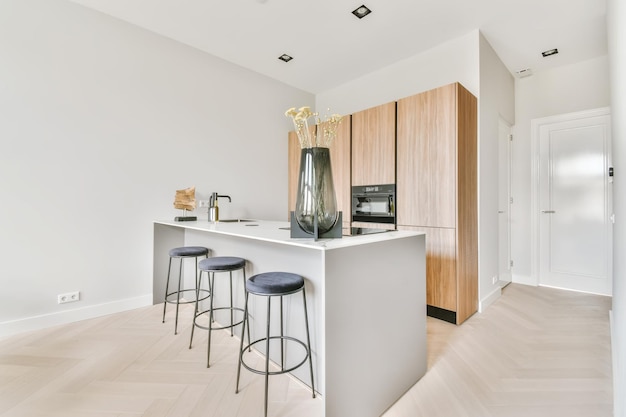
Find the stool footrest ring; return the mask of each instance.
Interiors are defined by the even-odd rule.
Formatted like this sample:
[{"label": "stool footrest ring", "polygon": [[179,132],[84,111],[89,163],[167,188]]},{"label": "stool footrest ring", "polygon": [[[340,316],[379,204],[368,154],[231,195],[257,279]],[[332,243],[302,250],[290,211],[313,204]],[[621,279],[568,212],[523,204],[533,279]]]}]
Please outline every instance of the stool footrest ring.
[{"label": "stool footrest ring", "polygon": [[[304,364],[309,358],[309,351],[306,344],[302,341],[293,337],[287,336],[272,336],[268,339],[275,340],[288,341],[296,342],[304,348],[305,358],[299,363],[289,368],[278,370],[280,371],[268,371],[267,374],[270,375],[277,375],[287,373],[292,371],[298,368]],[[250,349],[254,345],[261,342],[265,342],[268,338],[263,338],[254,341],[243,347],[240,353],[240,357],[241,363],[245,368],[254,373],[262,375],[266,374],[265,370],[259,370],[252,367],[247,364],[244,360],[244,355],[245,351]]]},{"label": "stool footrest ring", "polygon": [[[227,325],[220,327],[206,326],[196,323],[196,319],[201,316],[210,313],[211,309],[196,313],[194,317],[193,324],[197,327],[206,330],[219,330],[226,329],[237,326],[243,323],[243,318],[239,321],[235,322],[231,325]],[[213,308],[213,311],[224,310],[239,311],[243,313],[245,312],[243,308],[233,307],[219,307],[217,308]]]},{"label": "stool footrest ring", "polygon": [[[199,298],[198,301],[207,300],[210,296],[210,291],[205,289],[200,289],[199,292],[202,296],[202,298]],[[165,299],[166,303],[177,304],[177,299],[170,300],[169,297],[174,296],[179,293],[179,292],[175,291],[167,294]],[[189,300],[182,301],[178,301],[179,304],[195,303],[196,301],[195,295],[194,298]],[[187,292],[191,292],[196,293],[196,289],[183,289],[185,290],[180,290],[180,295]]]}]

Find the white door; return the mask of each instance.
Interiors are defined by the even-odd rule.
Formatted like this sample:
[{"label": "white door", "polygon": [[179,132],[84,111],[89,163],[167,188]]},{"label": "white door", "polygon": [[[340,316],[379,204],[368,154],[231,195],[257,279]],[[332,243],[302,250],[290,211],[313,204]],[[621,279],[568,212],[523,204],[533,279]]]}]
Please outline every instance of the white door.
[{"label": "white door", "polygon": [[504,286],[511,282],[511,266],[510,221],[510,216],[511,194],[510,190],[511,178],[510,170],[511,152],[511,128],[504,120],[500,119],[499,124],[498,146],[499,152],[499,180],[498,203],[498,277],[500,285]]},{"label": "white door", "polygon": [[611,295],[612,289],[611,277],[612,245],[611,201],[609,175],[610,141],[609,114],[601,115],[578,113],[570,116],[564,115],[562,120],[539,125],[539,194],[538,198],[539,250],[539,283],[542,285],[593,293]]}]

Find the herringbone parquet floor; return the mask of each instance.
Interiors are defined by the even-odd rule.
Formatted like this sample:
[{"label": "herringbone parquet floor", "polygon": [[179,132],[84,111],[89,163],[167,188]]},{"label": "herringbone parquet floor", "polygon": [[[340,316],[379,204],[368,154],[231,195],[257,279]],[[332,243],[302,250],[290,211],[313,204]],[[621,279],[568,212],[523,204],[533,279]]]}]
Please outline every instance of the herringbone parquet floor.
[{"label": "herringbone parquet floor", "polygon": [[[0,339],[0,417],[212,417],[254,417],[262,415],[263,378],[246,371],[242,375],[242,388],[239,394],[234,393],[238,341],[224,332],[214,332],[211,369],[205,368],[206,334],[196,334],[193,350],[188,349],[191,309],[185,309],[179,325],[179,335],[173,336],[173,315],[162,325],[159,305]],[[428,319],[429,372],[389,410],[384,417],[508,417],[529,416],[608,417],[612,415],[612,388],[609,320],[610,298],[545,288],[538,288],[512,284],[505,289],[502,297],[482,314],[477,314],[459,327],[434,319]],[[270,416],[319,417],[323,415],[322,400],[312,398],[306,387],[286,376],[270,378]]]},{"label": "herringbone parquet floor", "polygon": [[[476,315],[454,330],[437,356],[433,358],[426,375],[386,413],[385,417],[427,416],[432,417],[607,417],[612,416],[612,373],[609,316],[611,298],[553,289],[512,284],[505,288],[502,297],[481,314]],[[428,347],[438,338],[429,335]]]}]

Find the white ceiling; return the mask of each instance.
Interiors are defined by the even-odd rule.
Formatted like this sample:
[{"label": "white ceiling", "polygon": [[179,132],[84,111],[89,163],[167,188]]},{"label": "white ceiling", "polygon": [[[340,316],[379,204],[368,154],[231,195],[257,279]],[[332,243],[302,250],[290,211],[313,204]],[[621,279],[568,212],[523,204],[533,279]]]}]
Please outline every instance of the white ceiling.
[{"label": "white ceiling", "polygon": [[[481,31],[511,72],[531,67],[533,72],[607,54],[605,15],[605,0],[263,0],[70,0],[170,38],[311,93],[320,93],[477,29]],[[360,21],[350,12],[363,3],[372,9],[372,13]],[[560,54],[547,58],[541,58],[541,51],[558,48]],[[295,58],[287,64],[277,59],[283,52]]]}]

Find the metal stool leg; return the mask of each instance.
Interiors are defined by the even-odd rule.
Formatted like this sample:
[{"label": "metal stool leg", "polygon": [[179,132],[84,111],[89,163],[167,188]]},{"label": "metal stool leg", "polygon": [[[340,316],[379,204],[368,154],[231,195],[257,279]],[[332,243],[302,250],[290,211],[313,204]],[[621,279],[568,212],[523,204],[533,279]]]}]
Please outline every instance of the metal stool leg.
[{"label": "metal stool leg", "polygon": [[284,330],[283,316],[284,318],[283,311],[283,296],[280,296],[280,334],[281,362],[281,371],[284,371],[284,360],[285,356],[284,351]]},{"label": "metal stool leg", "polygon": [[[245,294],[244,309],[244,314],[242,326],[242,330],[240,344],[239,353],[239,357],[237,373],[236,384],[236,389],[235,393],[237,394],[239,390],[239,385],[243,353],[244,352],[243,348],[245,331],[246,329],[246,325],[248,325],[248,337],[249,339],[249,334],[248,311],[248,298],[249,294],[246,290]],[[250,345],[250,338],[248,342]]]},{"label": "metal stool leg", "polygon": [[[210,366],[210,352],[211,346],[212,324],[214,321],[214,306],[213,301],[215,297],[211,296],[210,305],[210,313],[208,329],[208,336],[207,359],[207,368],[211,367]],[[210,290],[211,294],[214,294],[214,282],[215,272],[209,274],[210,278]]]},{"label": "metal stool leg", "polygon": [[265,398],[264,413],[265,417],[267,417],[268,405],[268,394],[269,372],[269,368],[270,346],[270,323],[271,301],[272,296],[269,296],[267,303],[267,313],[266,336],[266,345],[265,376]]},{"label": "metal stool leg", "polygon": [[171,269],[172,257],[170,257],[169,260],[168,271],[165,289],[164,306],[162,323],[165,323],[165,317],[167,304],[168,287],[169,289],[170,273]]},{"label": "metal stool leg", "polygon": [[[193,317],[191,333],[190,340],[189,349],[191,349],[196,325],[196,317],[198,310],[199,312],[200,285],[201,287],[202,273],[204,271],[199,271],[198,278],[196,284],[196,296],[194,312],[194,317]],[[211,292],[210,295],[212,296]],[[196,269],[198,272],[197,268]]]},{"label": "metal stool leg", "polygon": [[233,305],[233,288],[232,275],[232,271],[229,271],[230,285],[230,330],[231,336],[232,338],[234,334],[233,327],[233,320],[234,316]]},{"label": "metal stool leg", "polygon": [[[247,306],[247,291],[245,290],[246,286],[246,275],[245,268],[244,266],[243,273],[243,285],[244,291],[246,295],[246,308]],[[250,326],[248,322],[247,332],[248,340],[248,345],[250,345]],[[244,313],[244,323],[247,318],[247,309]],[[242,326],[242,332],[241,337],[243,342],[244,333],[244,329]],[[248,351],[251,352],[251,346],[249,346]]]},{"label": "metal stool leg", "polygon": [[307,310],[306,299],[306,295],[304,285],[302,289],[305,318],[306,333],[307,337],[308,353],[310,368],[311,379],[312,397],[315,398],[314,379],[313,375],[312,356],[311,351],[310,336],[308,316]]},{"label": "metal stool leg", "polygon": [[[198,300],[200,297],[200,287],[201,271],[199,271],[198,266],[198,259],[196,256],[195,261],[196,282],[196,298],[194,314],[194,323],[195,321],[195,314],[197,313],[198,309]],[[208,255],[204,257],[207,259]]]},{"label": "metal stool leg", "polygon": [[175,336],[177,333],[177,328],[179,312],[180,298],[181,284],[182,278],[183,262],[183,258],[180,258],[179,275],[178,284],[177,299],[176,304],[175,325]]}]

